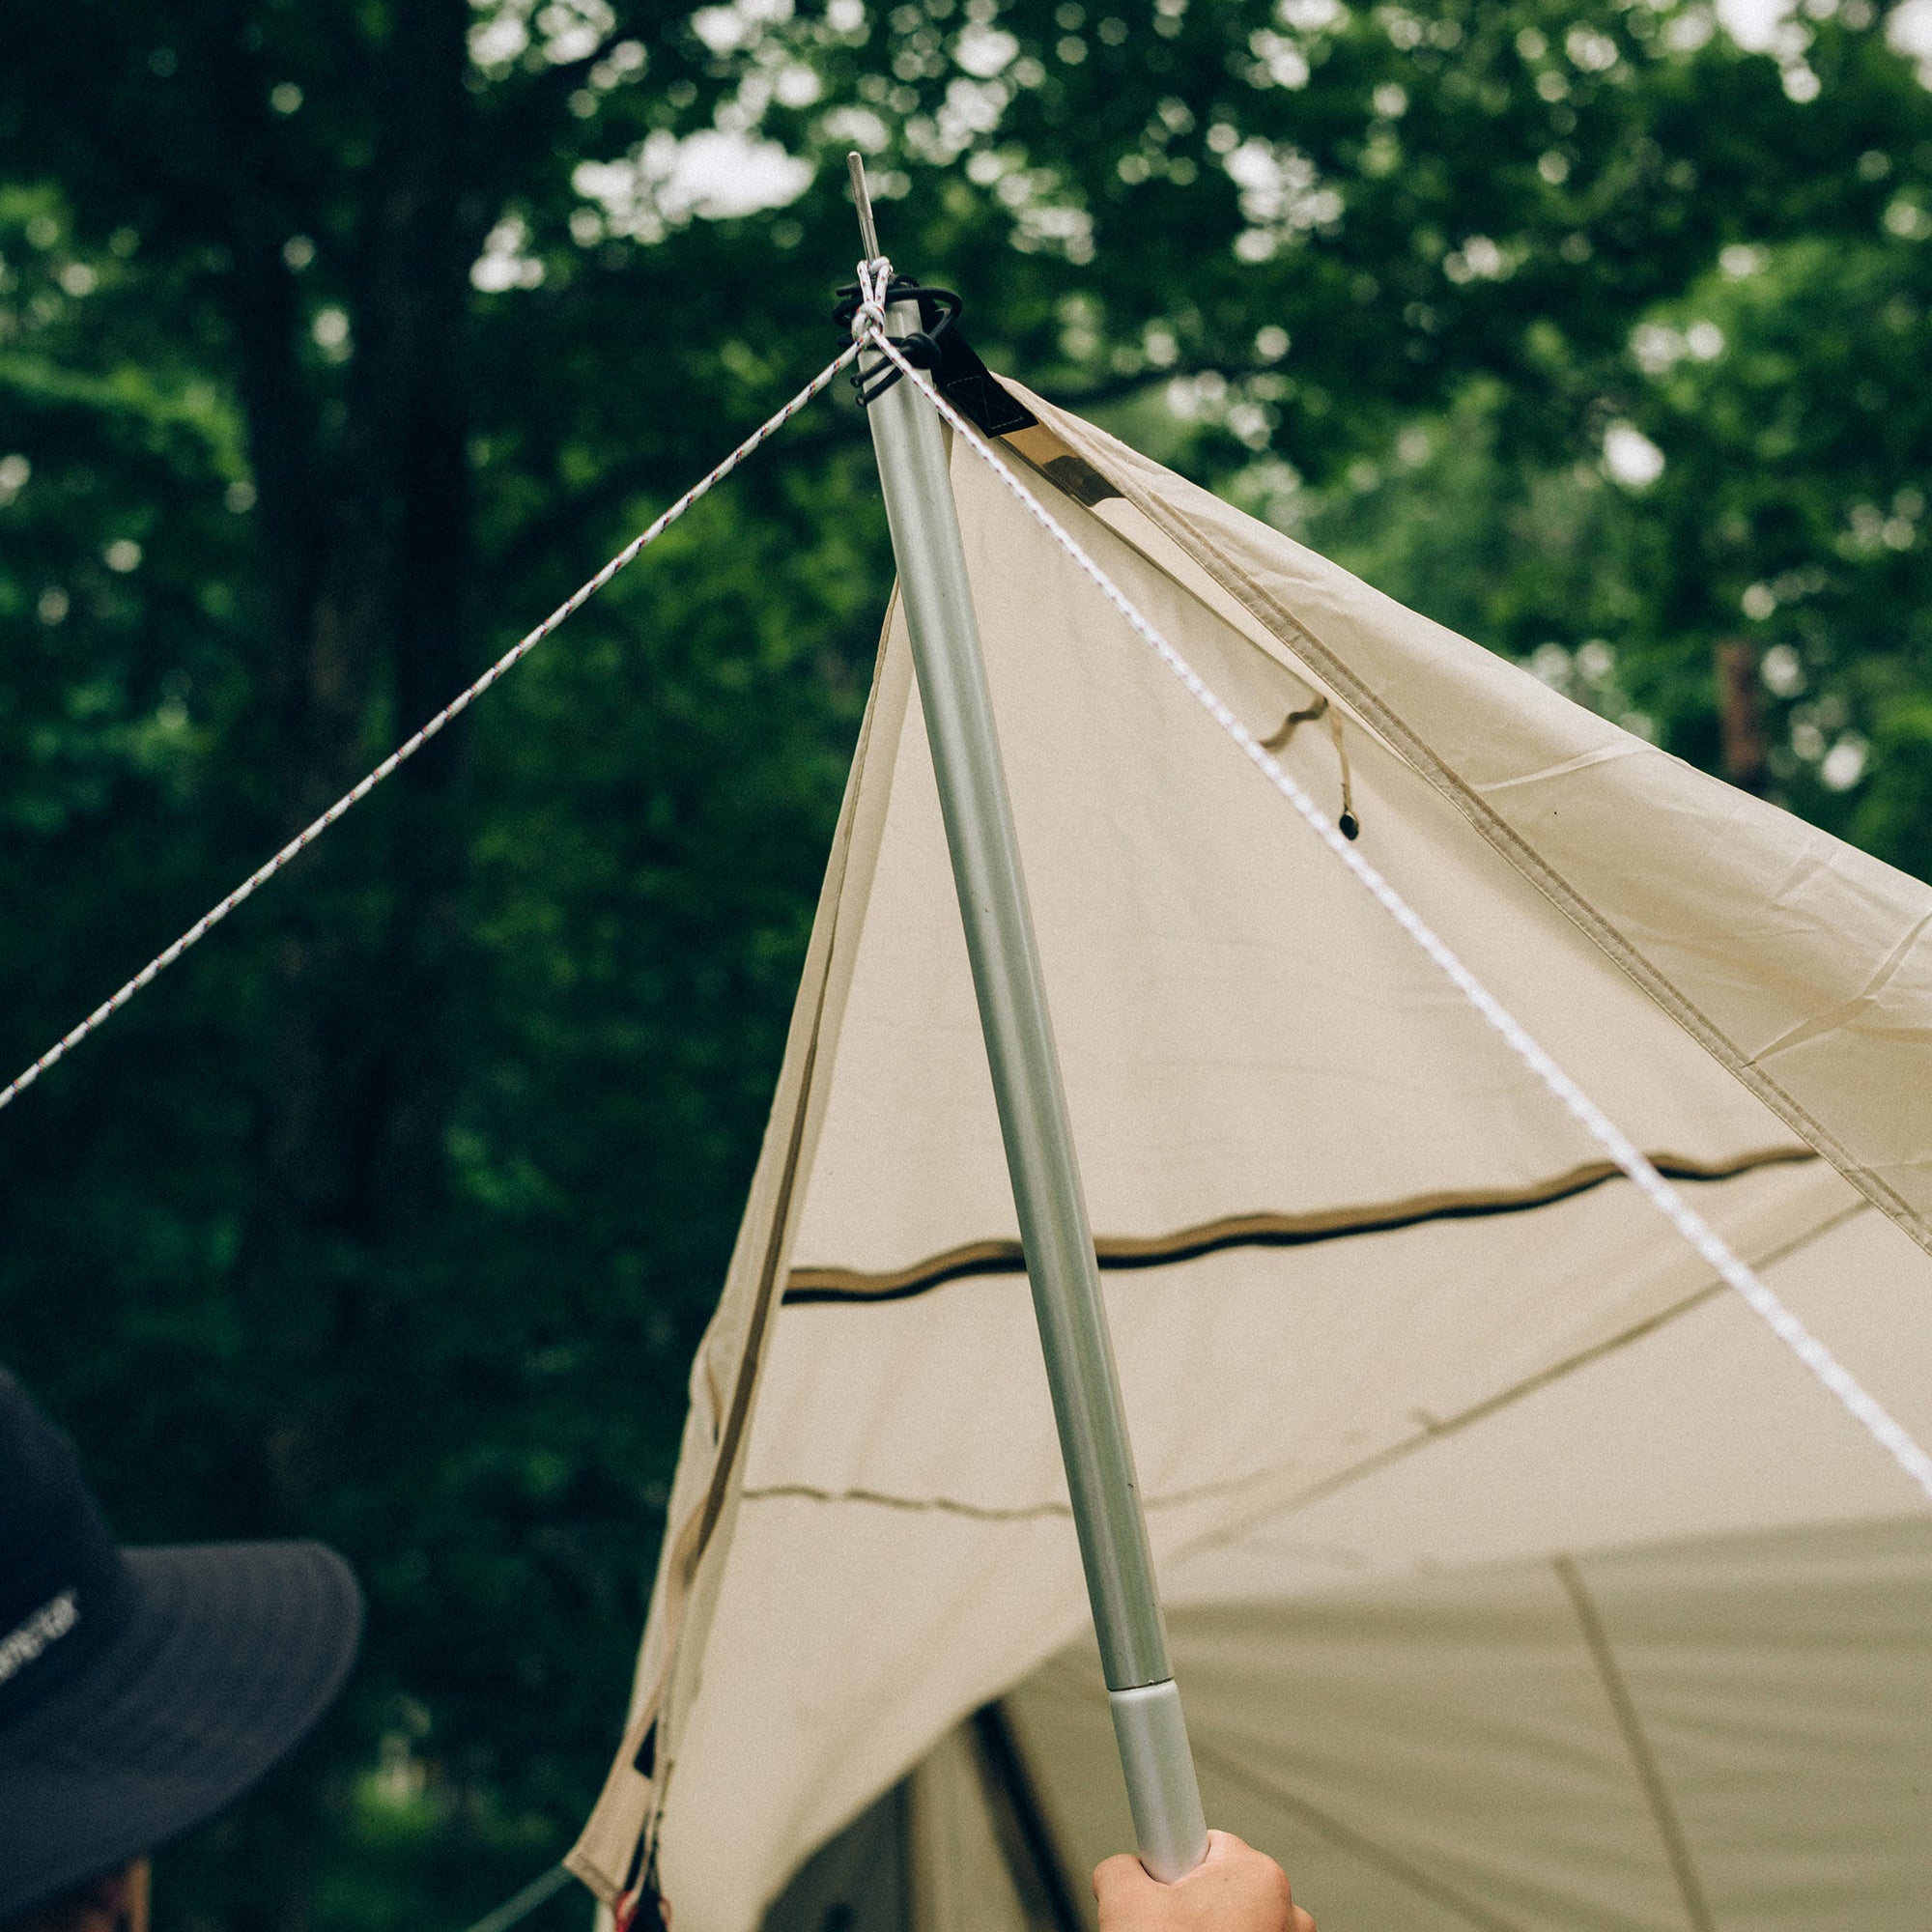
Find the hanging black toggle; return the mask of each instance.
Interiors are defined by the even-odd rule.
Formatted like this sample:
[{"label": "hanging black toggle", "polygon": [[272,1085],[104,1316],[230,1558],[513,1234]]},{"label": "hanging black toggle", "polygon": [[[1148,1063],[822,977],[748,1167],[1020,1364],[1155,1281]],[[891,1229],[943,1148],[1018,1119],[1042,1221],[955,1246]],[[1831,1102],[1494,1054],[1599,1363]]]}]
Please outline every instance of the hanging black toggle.
[{"label": "hanging black toggle", "polygon": [[[894,274],[885,297],[886,306],[900,300],[918,300],[922,329],[895,341],[897,349],[914,367],[931,372],[934,383],[947,399],[987,436],[1003,436],[1034,425],[1038,419],[1001,385],[953,324],[964,306],[960,296],[947,289],[923,287],[913,277]],[[899,380],[902,372],[889,360],[866,374],[855,372],[850,380],[862,406],[868,406]],[[838,289],[834,320],[847,334],[862,303],[861,290],[855,283]]]}]

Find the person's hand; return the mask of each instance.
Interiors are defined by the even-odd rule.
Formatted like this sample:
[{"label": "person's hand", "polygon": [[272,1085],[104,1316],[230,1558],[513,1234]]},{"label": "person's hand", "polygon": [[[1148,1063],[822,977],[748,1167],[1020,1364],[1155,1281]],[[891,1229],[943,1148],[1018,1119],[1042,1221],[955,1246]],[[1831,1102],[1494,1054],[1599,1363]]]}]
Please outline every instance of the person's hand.
[{"label": "person's hand", "polygon": [[1097,1904],[1100,1932],[1316,1932],[1313,1918],[1293,1902],[1289,1878],[1277,1862],[1229,1833],[1209,1832],[1208,1853],[1201,1866],[1169,1886],[1151,1879],[1136,1858],[1123,1855],[1108,1859],[1095,1869],[1093,1882]]}]

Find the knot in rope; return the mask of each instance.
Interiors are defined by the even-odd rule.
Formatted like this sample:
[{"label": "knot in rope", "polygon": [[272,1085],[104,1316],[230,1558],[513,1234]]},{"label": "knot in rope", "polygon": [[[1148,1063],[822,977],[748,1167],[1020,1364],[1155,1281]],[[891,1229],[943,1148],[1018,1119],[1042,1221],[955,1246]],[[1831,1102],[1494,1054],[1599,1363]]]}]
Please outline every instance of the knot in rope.
[{"label": "knot in rope", "polygon": [[851,333],[854,343],[863,344],[874,336],[884,338],[887,332],[886,300],[893,278],[892,263],[882,256],[871,262],[861,262],[858,266],[860,302],[851,324]]}]

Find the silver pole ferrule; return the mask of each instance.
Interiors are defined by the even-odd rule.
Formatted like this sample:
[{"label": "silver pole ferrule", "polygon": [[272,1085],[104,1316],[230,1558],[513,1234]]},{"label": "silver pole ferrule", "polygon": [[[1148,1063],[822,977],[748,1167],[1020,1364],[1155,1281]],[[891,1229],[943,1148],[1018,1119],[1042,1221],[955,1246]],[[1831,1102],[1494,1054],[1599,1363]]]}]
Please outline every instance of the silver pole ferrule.
[{"label": "silver pole ferrule", "polygon": [[1109,1691],[1109,1704],[1126,1782],[1140,1858],[1151,1876],[1167,1884],[1194,1869],[1206,1852],[1207,1828],[1178,1688],[1172,1679],[1152,1685]]}]

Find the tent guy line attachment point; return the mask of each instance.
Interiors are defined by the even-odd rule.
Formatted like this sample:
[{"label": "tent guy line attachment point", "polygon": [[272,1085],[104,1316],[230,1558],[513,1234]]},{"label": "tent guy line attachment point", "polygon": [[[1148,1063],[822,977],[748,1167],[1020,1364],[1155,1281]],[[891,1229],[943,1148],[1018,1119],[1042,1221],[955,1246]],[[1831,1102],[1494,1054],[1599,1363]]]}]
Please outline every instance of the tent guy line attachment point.
[{"label": "tent guy line attachment point", "polygon": [[2,1110],[286,866],[470,704],[620,572],[671,525],[829,384],[861,353],[856,341],[529,633],[337,801],[0,1092]]},{"label": "tent guy line attachment point", "polygon": [[1680,1235],[1928,1498],[1932,1498],[1932,1457],[1735,1252],[1506,1009],[1375,867],[1361,855],[1172,643],[1161,634],[973,427],[882,332],[875,329],[868,337],[987,466],[1303,819],[1545,1087]]}]

